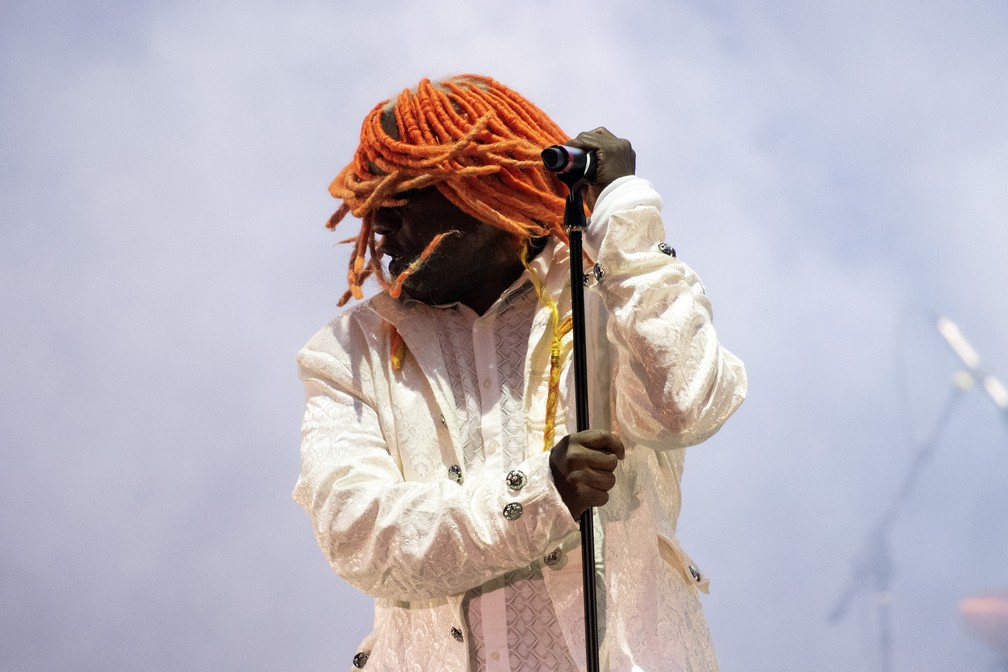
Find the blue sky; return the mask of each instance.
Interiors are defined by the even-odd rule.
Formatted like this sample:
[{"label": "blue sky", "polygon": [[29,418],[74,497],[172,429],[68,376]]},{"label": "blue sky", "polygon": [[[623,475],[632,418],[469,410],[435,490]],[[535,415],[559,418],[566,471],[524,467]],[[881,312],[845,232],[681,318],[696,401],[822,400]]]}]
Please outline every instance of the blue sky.
[{"label": "blue sky", "polygon": [[[933,329],[935,314],[954,318],[992,373],[1008,379],[1006,286],[1008,245],[1008,10],[1003,3],[585,2],[442,2],[410,3],[4,3],[0,12],[0,290],[0,436],[6,460],[0,471],[0,655],[13,670],[310,669],[346,665],[370,625],[370,602],[330,573],[290,492],[296,479],[302,393],[292,358],[302,343],[335,314],[347,253],[322,225],[334,207],[325,187],[353,151],[361,117],[374,103],[423,77],[482,71],[538,101],[571,134],[600,125],[634,141],[640,172],[663,192],[669,241],[706,282],[722,341],[748,363],[751,397],[720,434],[688,455],[680,537],[713,579],[704,602],[724,670],[789,672],[874,669],[874,601],[862,594],[836,625],[826,621],[871,530],[951,390],[958,362]],[[1008,586],[1008,424],[975,388],[962,395],[890,533],[895,670],[984,669],[996,656],[962,625],[959,600]]]}]

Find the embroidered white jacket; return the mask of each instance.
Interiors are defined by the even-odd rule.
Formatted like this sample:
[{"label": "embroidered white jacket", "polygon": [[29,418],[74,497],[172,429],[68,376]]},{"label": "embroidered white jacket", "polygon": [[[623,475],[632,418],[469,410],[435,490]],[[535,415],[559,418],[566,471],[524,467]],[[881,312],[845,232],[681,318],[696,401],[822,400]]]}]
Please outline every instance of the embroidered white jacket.
[{"label": "embroidered white jacket", "polygon": [[[579,528],[556,491],[543,447],[550,347],[549,312],[541,305],[529,335],[524,402],[527,428],[526,460],[520,467],[528,483],[518,491],[505,483],[506,469],[490,455],[480,468],[458,476],[462,453],[453,394],[444,374],[435,323],[416,318],[397,301],[383,293],[343,314],[312,338],[297,357],[306,391],[301,474],[293,495],[310,516],[320,546],[337,574],[376,599],[375,626],[353,663],[374,671],[469,670],[462,599],[466,591],[522,566],[538,562],[574,660],[585,667]],[[710,305],[698,277],[665,247],[660,198],[647,181],[631,176],[616,181],[601,194],[586,234],[585,249],[604,272],[604,278],[585,292],[591,427],[617,431],[628,448],[607,505],[596,509],[599,605],[603,668],[613,672],[717,670],[717,663],[696,593],[707,581],[680,550],[675,535],[685,448],[711,437],[742,402],[747,386],[743,364],[717,342]],[[568,253],[563,243],[551,242],[531,263],[565,317],[570,311]],[[562,375],[555,437],[574,432],[573,371],[567,356]],[[409,351],[400,371],[391,367],[391,327],[402,335]],[[521,516],[511,521],[502,512],[509,503],[521,503]]]}]

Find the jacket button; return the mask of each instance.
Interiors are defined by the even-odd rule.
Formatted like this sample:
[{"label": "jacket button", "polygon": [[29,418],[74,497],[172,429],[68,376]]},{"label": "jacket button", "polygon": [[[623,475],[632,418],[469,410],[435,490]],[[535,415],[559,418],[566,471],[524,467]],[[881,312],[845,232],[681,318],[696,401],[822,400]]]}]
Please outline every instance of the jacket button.
[{"label": "jacket button", "polygon": [[564,554],[560,547],[556,547],[546,555],[543,559],[544,564],[548,566],[553,567],[560,563]]},{"label": "jacket button", "polygon": [[458,642],[463,642],[463,636],[462,631],[458,628],[453,626],[451,629],[451,634],[454,639]]},{"label": "jacket button", "polygon": [[521,504],[517,502],[510,502],[503,509],[503,515],[507,520],[512,521],[516,520],[522,516],[523,508]]},{"label": "jacket button", "polygon": [[508,487],[513,490],[521,490],[527,483],[527,477],[521,470],[511,470],[506,477],[506,483]]},{"label": "jacket button", "polygon": [[661,252],[669,256],[676,257],[676,251],[670,246],[667,243],[663,242],[658,244],[658,247]]},{"label": "jacket button", "polygon": [[352,662],[354,667],[361,669],[364,667],[369,657],[369,652],[359,652],[355,654]]},{"label": "jacket button", "polygon": [[462,471],[459,465],[453,463],[448,469],[448,474],[450,479],[461,485],[463,483],[464,479]]},{"label": "jacket button", "polygon": [[443,426],[447,427],[447,423],[443,414],[440,414],[440,421]]}]

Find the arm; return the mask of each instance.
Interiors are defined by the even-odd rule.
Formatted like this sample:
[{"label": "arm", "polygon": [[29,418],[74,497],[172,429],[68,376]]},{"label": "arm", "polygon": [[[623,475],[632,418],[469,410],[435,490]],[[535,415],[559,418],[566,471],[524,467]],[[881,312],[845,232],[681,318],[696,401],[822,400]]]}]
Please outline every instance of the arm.
[{"label": "arm", "polygon": [[597,288],[608,314],[607,335],[613,346],[615,413],[622,434],[657,447],[679,447],[699,443],[715,433],[745,398],[747,384],[743,363],[720,345],[712,321],[711,305],[696,274],[672,255],[664,242],[664,229],[660,213],[661,199],[648,182],[633,176],[634,158],[630,145],[603,129],[581,134],[569,144],[597,151],[599,172],[587,192],[594,209],[585,242],[586,252],[595,258],[605,274]]},{"label": "arm", "polygon": [[[306,350],[299,356],[307,401],[302,433],[302,469],[294,496],[310,515],[318,542],[336,572],[359,589],[374,596],[397,600],[424,600],[460,594],[499,575],[541,558],[548,549],[577,527],[550,481],[547,453],[538,454],[518,467],[528,478],[521,490],[509,488],[504,473],[491,467],[466,472],[462,486],[448,478],[447,470],[428,481],[406,481],[388,448],[375,401],[354,382],[369,376],[355,375],[332,354]],[[511,521],[503,515],[504,506],[514,501],[522,505],[521,516]],[[437,456],[441,450],[434,445],[430,454]],[[429,440],[438,441],[434,431]]]}]

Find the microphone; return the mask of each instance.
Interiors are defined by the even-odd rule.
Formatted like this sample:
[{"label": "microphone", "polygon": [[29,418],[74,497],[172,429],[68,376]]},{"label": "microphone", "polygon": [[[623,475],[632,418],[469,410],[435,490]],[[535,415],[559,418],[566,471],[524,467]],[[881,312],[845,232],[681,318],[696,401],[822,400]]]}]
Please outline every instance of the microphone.
[{"label": "microphone", "polygon": [[554,145],[542,150],[541,155],[546,169],[557,174],[560,179],[569,185],[584,179],[590,180],[594,178],[597,165],[595,151],[589,151],[564,145]]},{"label": "microphone", "polygon": [[999,407],[1006,421],[1008,421],[1008,391],[997,378],[981,369],[979,355],[967,341],[956,324],[946,317],[938,317],[936,324],[937,329],[968,370],[973,379],[979,383],[994,403]]}]

